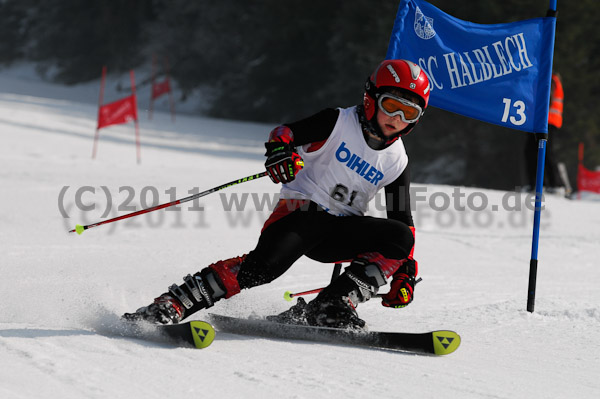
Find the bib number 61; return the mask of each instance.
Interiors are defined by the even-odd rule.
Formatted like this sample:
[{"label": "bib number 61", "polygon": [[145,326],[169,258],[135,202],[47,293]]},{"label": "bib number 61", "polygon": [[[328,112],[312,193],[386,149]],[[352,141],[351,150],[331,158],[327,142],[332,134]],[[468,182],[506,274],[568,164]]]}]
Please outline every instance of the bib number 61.
[{"label": "bib number 61", "polygon": [[352,206],[353,202],[357,195],[357,191],[352,191],[350,194],[350,190],[345,186],[341,184],[337,184],[331,192],[330,195],[333,199],[340,202],[347,203],[347,205]]}]

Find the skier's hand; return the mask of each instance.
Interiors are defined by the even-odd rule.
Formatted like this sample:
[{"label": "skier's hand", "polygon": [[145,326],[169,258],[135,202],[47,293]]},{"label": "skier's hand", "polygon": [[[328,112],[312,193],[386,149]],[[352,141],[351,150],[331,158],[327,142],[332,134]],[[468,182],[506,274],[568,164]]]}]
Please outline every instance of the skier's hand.
[{"label": "skier's hand", "polygon": [[[382,297],[382,305],[386,307],[397,308],[401,308],[405,307],[412,302],[414,296],[415,276],[407,274],[408,270],[415,270],[417,262],[413,259],[409,258],[405,264],[394,275],[391,283],[390,290],[386,295]],[[409,265],[410,261],[415,265]]]},{"label": "skier's hand", "polygon": [[265,143],[267,160],[266,159],[265,165],[268,175],[274,183],[288,183],[294,180],[298,172],[303,168],[304,164],[303,159],[295,151],[294,147],[288,143],[274,141]]}]

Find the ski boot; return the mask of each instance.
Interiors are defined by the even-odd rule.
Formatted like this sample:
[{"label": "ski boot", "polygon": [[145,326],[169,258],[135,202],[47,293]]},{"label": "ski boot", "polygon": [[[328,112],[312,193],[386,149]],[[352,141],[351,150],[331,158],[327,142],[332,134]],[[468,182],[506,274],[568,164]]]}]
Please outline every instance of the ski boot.
[{"label": "ski boot", "polygon": [[269,316],[266,317],[267,320],[274,322],[286,324],[304,325],[308,325],[306,318],[306,310],[307,304],[303,297],[298,297],[296,305],[293,306],[289,309],[277,315]]},{"label": "ski boot", "polygon": [[309,325],[327,327],[358,330],[366,330],[366,322],[358,317],[356,306],[360,303],[365,302],[378,293],[378,288],[386,283],[385,276],[377,265],[364,259],[355,259],[345,270],[345,272],[320,292],[318,296],[306,305],[306,320]]},{"label": "ski boot", "polygon": [[178,300],[167,294],[164,294],[154,299],[152,304],[137,309],[135,313],[126,313],[123,315],[123,319],[134,322],[141,321],[145,321],[157,324],[176,324],[184,317],[184,308]]},{"label": "ski boot", "polygon": [[212,307],[216,301],[239,293],[240,289],[236,279],[237,269],[245,257],[238,257],[215,263],[195,274],[184,277],[184,284],[180,285],[174,284],[169,287],[169,291],[156,298],[152,304],[138,309],[135,313],[125,313],[122,318],[129,321],[147,321],[152,323],[169,324],[175,324],[201,309]]}]

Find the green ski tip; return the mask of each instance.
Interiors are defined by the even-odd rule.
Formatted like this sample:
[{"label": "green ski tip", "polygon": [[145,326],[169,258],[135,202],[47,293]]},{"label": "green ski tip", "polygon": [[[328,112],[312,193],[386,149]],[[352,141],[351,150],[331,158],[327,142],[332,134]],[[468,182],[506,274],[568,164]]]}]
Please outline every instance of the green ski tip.
[{"label": "green ski tip", "polygon": [[199,349],[202,349],[210,346],[214,339],[216,334],[214,328],[209,323],[201,321],[191,321],[189,324],[195,347]]},{"label": "green ski tip", "polygon": [[290,291],[286,291],[284,294],[284,299],[289,302],[292,301],[292,293]]},{"label": "green ski tip", "polygon": [[77,226],[76,224],[75,232],[76,230],[77,234],[81,235],[84,231],[85,230],[84,226],[78,224]]},{"label": "green ski tip", "polygon": [[443,331],[436,331],[432,332],[434,353],[437,355],[445,355],[454,352],[459,346],[461,342],[460,336],[456,333],[452,331]]}]

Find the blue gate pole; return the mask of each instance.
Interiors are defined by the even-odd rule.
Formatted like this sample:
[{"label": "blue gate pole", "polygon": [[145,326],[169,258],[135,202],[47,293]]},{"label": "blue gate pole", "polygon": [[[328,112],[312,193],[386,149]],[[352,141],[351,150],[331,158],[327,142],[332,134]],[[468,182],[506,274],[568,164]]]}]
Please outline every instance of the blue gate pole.
[{"label": "blue gate pole", "polygon": [[536,192],[534,218],[533,234],[530,267],[528,291],[527,306],[527,311],[534,312],[535,302],[536,285],[537,275],[539,238],[543,193],[543,189],[544,171],[548,134],[540,134],[536,133],[536,137],[538,144],[537,166],[536,177]]},{"label": "blue gate pole", "polygon": [[[534,221],[530,267],[527,304],[527,311],[533,312],[535,307],[535,301],[538,259],[539,233],[542,205],[544,170],[546,152],[546,148],[548,137],[548,133],[536,133],[536,137],[538,144],[538,153],[536,179],[536,195],[535,202]],[[550,0],[547,16],[556,18],[557,12],[557,0]],[[554,37],[552,37],[552,46],[554,46]],[[548,98],[548,107],[550,102],[550,98]]]}]

